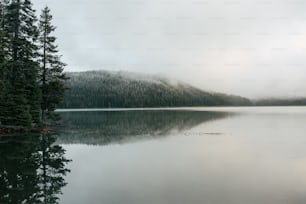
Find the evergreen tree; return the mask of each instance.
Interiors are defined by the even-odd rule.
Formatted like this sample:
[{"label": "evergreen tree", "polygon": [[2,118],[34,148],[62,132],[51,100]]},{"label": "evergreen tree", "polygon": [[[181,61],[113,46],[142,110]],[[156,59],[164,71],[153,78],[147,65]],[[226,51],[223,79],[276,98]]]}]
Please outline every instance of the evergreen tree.
[{"label": "evergreen tree", "polygon": [[36,124],[40,124],[41,112],[40,106],[41,100],[41,93],[39,85],[39,64],[37,61],[38,52],[37,39],[39,34],[38,29],[36,25],[37,19],[35,15],[35,11],[32,7],[32,3],[28,0],[24,0],[21,9],[23,13],[23,19],[25,26],[23,27],[25,35],[26,40],[24,42],[24,65],[25,77],[27,81],[25,88],[26,90],[26,98],[28,102],[30,109],[30,113],[32,118],[32,122]]},{"label": "evergreen tree", "polygon": [[40,79],[41,81],[42,99],[41,107],[42,111],[42,121],[45,122],[48,118],[54,121],[59,120],[59,115],[54,113],[55,108],[57,104],[63,101],[64,91],[66,90],[64,81],[68,79],[63,72],[65,65],[60,59],[61,55],[58,55],[58,50],[55,44],[56,38],[51,34],[55,31],[55,27],[51,24],[52,16],[48,7],[45,7],[42,11],[39,23],[39,32],[40,30],[39,43],[41,52],[40,53],[41,76]]},{"label": "evergreen tree", "polygon": [[7,95],[6,96],[7,88],[7,72],[5,64],[6,62],[7,53],[5,49],[6,40],[5,37],[5,21],[6,7],[8,3],[7,0],[1,0],[0,3],[0,125],[3,120],[5,116],[4,112],[5,112],[6,107]]},{"label": "evergreen tree", "polygon": [[4,41],[4,29],[3,31],[4,25],[4,14],[5,10],[4,8],[5,6],[3,1],[0,1],[0,63],[1,65],[4,61],[5,57],[4,46],[3,47]]},{"label": "evergreen tree", "polygon": [[5,41],[4,50],[7,50],[7,54],[6,61],[2,67],[7,73],[4,79],[7,81],[5,89],[6,94],[5,98],[7,98],[4,111],[5,115],[1,120],[2,123],[12,125],[16,125],[29,126],[33,123],[38,124],[40,121],[40,92],[38,82],[38,75],[39,67],[35,60],[37,56],[37,48],[36,43],[38,35],[38,31],[35,23],[37,20],[35,16],[35,12],[32,8],[32,3],[28,0],[12,0],[5,6],[5,10],[3,18],[3,30],[5,37],[3,38]]}]

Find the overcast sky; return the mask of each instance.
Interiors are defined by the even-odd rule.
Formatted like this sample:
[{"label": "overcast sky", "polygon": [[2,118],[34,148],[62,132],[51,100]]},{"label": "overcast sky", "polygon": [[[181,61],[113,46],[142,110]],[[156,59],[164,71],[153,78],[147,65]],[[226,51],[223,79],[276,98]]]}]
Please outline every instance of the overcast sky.
[{"label": "overcast sky", "polygon": [[57,27],[56,35],[63,59],[68,65],[65,71],[106,70],[119,70],[163,75],[185,81],[203,89],[235,94],[253,98],[272,96],[306,96],[306,1],[300,0],[137,0],[33,0],[35,8],[39,10],[46,5],[50,6],[54,19],[54,23]]}]

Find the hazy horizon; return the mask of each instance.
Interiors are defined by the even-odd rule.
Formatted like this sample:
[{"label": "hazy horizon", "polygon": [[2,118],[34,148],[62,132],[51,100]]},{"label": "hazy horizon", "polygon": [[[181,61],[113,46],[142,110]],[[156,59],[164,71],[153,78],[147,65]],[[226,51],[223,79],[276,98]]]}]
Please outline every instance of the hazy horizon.
[{"label": "hazy horizon", "polygon": [[58,27],[56,32],[59,48],[63,57],[63,61],[68,64],[66,71],[84,71],[97,70],[124,71],[160,75],[180,80],[205,90],[234,94],[252,98],[279,97],[299,97],[306,96],[306,62],[306,15],[305,11],[306,1],[274,0],[254,1],[198,0],[186,2],[182,0],[175,1],[163,0],[158,1],[140,0],[118,0],[108,1],[94,0],[90,1],[80,0],[50,1],[33,0],[34,6],[39,14],[41,8],[47,5],[51,8],[54,19],[53,23]]}]

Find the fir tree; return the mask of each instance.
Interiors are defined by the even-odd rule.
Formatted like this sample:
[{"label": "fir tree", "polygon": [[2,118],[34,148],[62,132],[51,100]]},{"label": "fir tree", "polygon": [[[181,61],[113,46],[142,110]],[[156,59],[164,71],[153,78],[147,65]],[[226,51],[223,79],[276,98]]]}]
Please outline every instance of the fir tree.
[{"label": "fir tree", "polygon": [[27,99],[33,123],[38,124],[42,121],[40,119],[41,113],[40,105],[41,101],[41,93],[39,85],[39,64],[37,61],[38,52],[37,39],[39,34],[38,29],[36,25],[37,19],[35,15],[35,11],[32,7],[32,3],[28,0],[24,0],[21,7],[22,15],[22,19],[25,25],[21,28],[25,30],[24,31],[24,60],[23,58],[24,66],[24,71],[25,77],[27,82],[25,87],[26,93],[26,99]]},{"label": "fir tree", "polygon": [[4,43],[4,19],[5,5],[3,1],[0,1],[0,63],[1,65],[4,61],[5,57],[4,46],[3,47]]},{"label": "fir tree", "polygon": [[55,27],[51,24],[52,16],[48,7],[45,7],[42,11],[40,18],[39,25],[40,37],[39,35],[40,54],[41,74],[40,81],[41,79],[42,101],[41,105],[42,113],[42,121],[45,122],[48,118],[54,121],[59,120],[59,115],[54,113],[55,108],[57,104],[63,101],[64,93],[65,89],[65,83],[64,83],[67,78],[63,72],[65,65],[60,59],[61,55],[58,55],[58,50],[55,44],[56,38],[51,34],[55,31]]},{"label": "fir tree", "polygon": [[7,76],[7,72],[5,64],[7,55],[7,53],[5,49],[6,40],[5,39],[5,29],[4,31],[5,23],[5,17],[7,2],[6,0],[1,0],[0,3],[0,125],[3,120],[5,116],[4,112],[5,112],[6,107],[7,95],[6,96],[7,88],[7,79],[6,81]]},{"label": "fir tree", "polygon": [[24,126],[39,125],[42,120],[50,119],[54,120],[58,120],[58,115],[54,113],[55,107],[58,103],[62,101],[65,89],[64,81],[67,79],[63,71],[65,64],[61,62],[55,42],[56,38],[51,33],[56,29],[51,24],[52,17],[50,11],[47,7],[43,10],[39,24],[39,30],[36,25],[37,19],[30,0],[0,0],[0,124],[9,125],[19,125]]},{"label": "fir tree", "polygon": [[5,7],[4,21],[3,26],[3,31],[5,34],[4,40],[5,40],[4,50],[8,50],[5,65],[1,68],[7,71],[7,76],[4,77],[7,82],[6,89],[7,95],[5,96],[8,100],[4,111],[6,115],[1,121],[3,124],[16,125],[29,126],[33,123],[38,124],[40,121],[40,92],[38,82],[38,63],[34,62],[37,55],[37,49],[36,42],[38,35],[38,31],[35,23],[37,20],[35,16],[35,12],[32,8],[32,3],[28,0],[12,0]]}]

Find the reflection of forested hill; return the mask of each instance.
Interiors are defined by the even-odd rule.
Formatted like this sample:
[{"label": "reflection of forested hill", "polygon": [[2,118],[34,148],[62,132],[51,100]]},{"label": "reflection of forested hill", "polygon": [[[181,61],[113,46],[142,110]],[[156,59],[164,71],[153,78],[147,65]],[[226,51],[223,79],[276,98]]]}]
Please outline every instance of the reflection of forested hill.
[{"label": "reflection of forested hill", "polygon": [[228,106],[237,105],[251,105],[251,102],[247,99],[242,97],[209,92],[201,90],[185,83],[171,80],[160,77],[141,74],[122,72],[98,71],[87,71],[89,72],[71,73],[67,73],[70,78],[67,82],[69,89],[65,94],[65,101],[58,107],[63,108],[95,108],[124,107],[128,108],[135,107],[167,107],[190,106],[220,106],[224,105]]},{"label": "reflection of forested hill", "polygon": [[97,144],[119,143],[128,141],[134,139],[148,138],[152,137],[165,136],[171,134],[171,132],[187,130],[202,123],[217,119],[223,118],[227,115],[226,113],[216,112],[181,111],[168,110],[170,111],[111,111],[89,112],[66,112],[62,113],[64,128],[63,132],[58,139],[58,143],[74,143]]}]

